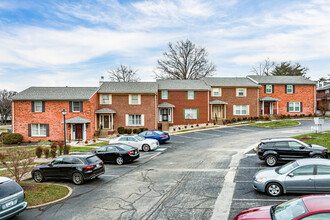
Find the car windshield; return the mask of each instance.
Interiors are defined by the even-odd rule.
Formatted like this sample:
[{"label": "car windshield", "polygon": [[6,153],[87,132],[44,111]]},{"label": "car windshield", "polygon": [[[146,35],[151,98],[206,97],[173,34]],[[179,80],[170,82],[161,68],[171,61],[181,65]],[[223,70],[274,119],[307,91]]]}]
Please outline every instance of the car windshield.
[{"label": "car windshield", "polygon": [[294,219],[302,215],[307,213],[308,211],[304,204],[302,199],[300,198],[296,198],[283,203],[276,206],[272,209],[275,219],[276,220],[289,220]]},{"label": "car windshield", "polygon": [[0,184],[0,197],[1,199],[9,196],[19,192],[23,190],[22,189],[15,181],[10,181]]},{"label": "car windshield", "polygon": [[90,156],[92,157],[88,157],[87,160],[89,164],[93,164],[97,163],[101,161],[99,157],[95,156]]},{"label": "car windshield", "polygon": [[282,175],[288,172],[294,168],[296,168],[298,165],[296,161],[292,161],[278,168],[278,173]]},{"label": "car windshield", "polygon": [[146,139],[145,138],[141,136],[135,136],[135,137],[138,141],[142,141]]},{"label": "car windshield", "polygon": [[160,135],[164,133],[165,132],[159,131],[155,130],[157,131],[153,131],[156,133]]}]

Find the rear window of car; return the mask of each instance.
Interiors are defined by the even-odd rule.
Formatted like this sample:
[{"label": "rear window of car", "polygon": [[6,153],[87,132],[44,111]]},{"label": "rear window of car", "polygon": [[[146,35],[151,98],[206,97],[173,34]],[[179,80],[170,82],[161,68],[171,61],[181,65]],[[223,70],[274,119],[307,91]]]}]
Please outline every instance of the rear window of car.
[{"label": "rear window of car", "polygon": [[131,147],[126,145],[119,145],[118,147],[123,150],[128,151],[134,150],[135,149]]},{"label": "rear window of car", "polygon": [[160,134],[160,135],[164,133],[165,132],[158,131],[154,131],[155,133]]},{"label": "rear window of car", "polygon": [[19,192],[23,190],[22,189],[15,181],[10,181],[0,184],[0,199],[4,198]]},{"label": "rear window of car", "polygon": [[87,160],[89,164],[92,164],[100,162],[102,160],[98,157],[96,156],[93,156],[89,157],[85,160]]}]

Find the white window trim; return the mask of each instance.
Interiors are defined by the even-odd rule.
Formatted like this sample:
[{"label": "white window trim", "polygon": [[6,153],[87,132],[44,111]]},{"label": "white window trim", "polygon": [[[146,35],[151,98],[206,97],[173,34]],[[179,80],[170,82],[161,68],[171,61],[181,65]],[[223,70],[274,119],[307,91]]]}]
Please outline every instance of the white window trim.
[{"label": "white window trim", "polygon": [[[35,101],[34,104],[34,112],[42,112],[43,108],[42,110],[43,104],[43,102],[41,101]],[[37,111],[37,103],[40,103],[41,105],[41,110],[39,111]]]},{"label": "white window trim", "polygon": [[[287,85],[287,94],[293,94],[293,85]],[[289,92],[289,90],[288,86],[291,86],[291,92]]]},{"label": "white window trim", "polygon": [[109,104],[112,104],[112,94],[100,94],[99,97],[99,103],[103,105],[107,105],[108,104],[104,104],[103,101],[103,95],[108,95],[109,97]]},{"label": "white window trim", "polygon": [[[222,94],[221,95],[221,91],[222,93],[221,88],[212,88],[212,92],[211,96],[216,97],[220,97]],[[214,89],[219,89],[219,95],[214,95]]]},{"label": "white window trim", "polygon": [[[129,104],[132,105],[140,105],[141,103],[141,94],[130,94],[129,97]],[[132,95],[138,95],[138,103],[137,104],[133,104],[132,101]]]},{"label": "white window trim", "polygon": [[[289,102],[289,112],[301,112],[301,106],[300,102]],[[293,103],[293,111],[290,111],[290,103]],[[300,111],[295,111],[296,106],[294,105],[298,104],[299,110]]]},{"label": "white window trim", "polygon": [[[187,99],[190,100],[194,100],[195,98],[195,92],[191,90],[188,90],[187,93]],[[191,99],[189,96],[189,93],[192,93],[193,94]]]},{"label": "white window trim", "polygon": [[[269,94],[273,92],[272,89],[273,91],[273,86],[272,85],[265,85],[266,87],[266,93]],[[270,86],[270,92],[267,91],[267,87],[269,87]]]},{"label": "white window trim", "polygon": [[[233,115],[243,116],[248,115],[249,115],[249,105],[233,105]],[[242,106],[246,106],[246,114],[242,114]],[[236,107],[240,107],[240,108],[239,111],[240,109],[240,114],[236,114]]]},{"label": "white window trim", "polygon": [[[31,137],[46,137],[47,135],[47,127],[46,128],[46,134],[44,135],[39,134],[42,132],[40,132],[41,130],[41,125],[47,126],[45,125],[43,124],[31,124]],[[33,125],[37,125],[37,135],[34,135],[33,132]]]},{"label": "white window trim", "polygon": [[[190,109],[185,109],[185,115],[185,119],[198,119],[198,113],[197,109],[189,108]],[[187,115],[187,110],[190,111],[195,110],[196,112],[192,113],[196,115],[196,117],[188,118],[186,117]],[[193,114],[192,116],[194,116]]]},{"label": "white window trim", "polygon": [[[125,122],[126,126],[134,126],[132,127],[137,126],[144,126],[144,114],[126,114],[125,117],[126,121],[125,119],[126,123]],[[129,120],[129,116],[132,115],[140,115],[141,117],[141,124],[130,124]]]},{"label": "white window trim", "polygon": [[[81,102],[79,101],[72,101],[72,112],[80,112],[81,106]],[[74,103],[79,103],[79,110],[77,111],[74,110]]]},{"label": "white window trim", "polygon": [[[168,90],[161,90],[161,99],[166,100],[168,100]],[[166,91],[167,96],[165,99],[163,93],[165,93]]]},{"label": "white window trim", "polygon": [[[245,88],[236,88],[236,96],[239,97],[246,97],[247,95],[247,89]],[[242,89],[243,89],[243,93],[245,93],[243,95],[239,95],[239,90]]]}]

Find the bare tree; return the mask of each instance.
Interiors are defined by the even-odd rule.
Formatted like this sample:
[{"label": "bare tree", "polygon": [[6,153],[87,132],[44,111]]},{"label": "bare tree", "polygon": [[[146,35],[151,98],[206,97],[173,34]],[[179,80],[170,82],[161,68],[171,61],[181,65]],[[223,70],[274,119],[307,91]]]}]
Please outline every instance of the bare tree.
[{"label": "bare tree", "polygon": [[161,79],[199,79],[207,76],[211,76],[216,70],[216,68],[207,58],[208,54],[205,48],[197,47],[191,41],[187,40],[185,41],[179,41],[174,45],[170,42],[168,45],[169,51],[163,53],[164,58],[157,61],[157,69],[155,73],[156,78]]},{"label": "bare tree", "polygon": [[111,81],[120,82],[136,82],[140,80],[138,76],[137,75],[137,70],[135,70],[130,67],[124,65],[120,65],[118,68],[111,70],[108,71],[109,78]]},{"label": "bare tree", "polygon": [[264,75],[268,76],[271,75],[271,74],[275,68],[276,64],[274,61],[270,61],[270,59],[268,58],[266,59],[265,59],[263,63],[259,63],[259,65],[255,67],[252,68],[251,72],[256,75],[260,75],[260,76]]},{"label": "bare tree", "polygon": [[329,111],[329,105],[328,101],[323,100],[318,103],[318,108],[323,116],[325,116],[326,112]]},{"label": "bare tree", "polygon": [[24,176],[25,174],[30,173],[32,169],[31,165],[33,164],[34,160],[32,156],[32,152],[27,150],[16,150],[18,151],[12,150],[8,150],[5,152],[0,152],[0,163],[9,171],[10,175],[14,177],[16,182],[20,182]]},{"label": "bare tree", "polygon": [[7,123],[7,120],[10,115],[11,117],[11,98],[18,92],[5,90],[0,90],[0,116],[2,116],[2,118],[0,118],[0,122],[3,123]]}]

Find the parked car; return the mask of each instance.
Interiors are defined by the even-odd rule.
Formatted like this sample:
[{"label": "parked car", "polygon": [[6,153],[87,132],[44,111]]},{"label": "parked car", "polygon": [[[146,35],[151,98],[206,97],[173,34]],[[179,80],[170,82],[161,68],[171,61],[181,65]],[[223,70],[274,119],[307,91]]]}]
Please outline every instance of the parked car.
[{"label": "parked car", "polygon": [[326,159],[316,159],[312,158],[310,159],[301,159],[296,161],[292,161],[280,167],[267,168],[256,173],[253,179],[253,188],[258,191],[262,192],[266,192],[269,196],[278,196],[284,193],[330,193],[330,160]]},{"label": "parked car", "polygon": [[166,132],[161,131],[157,130],[147,130],[149,131],[145,131],[138,134],[146,138],[154,139],[158,140],[159,143],[164,143],[169,140],[170,140],[170,137],[168,133]]},{"label": "parked car", "polygon": [[25,195],[24,191],[21,186],[11,179],[6,177],[0,177],[0,219],[9,219],[17,215],[25,210],[27,206],[27,202],[25,202]]},{"label": "parked car", "polygon": [[328,158],[329,153],[327,148],[319,145],[313,145],[307,144],[303,142],[293,138],[279,138],[275,139],[267,139],[261,140],[261,142],[258,146],[257,154],[260,160],[265,160],[265,163],[269,166],[274,166],[280,161],[289,161],[304,158]]},{"label": "parked car", "polygon": [[123,143],[137,148],[140,150],[146,151],[153,150],[157,149],[159,147],[159,143],[157,140],[151,139],[147,139],[139,135],[126,135],[128,136],[123,136],[113,139],[110,140],[109,143]]},{"label": "parked car", "polygon": [[125,144],[119,143],[117,144],[111,144],[104,146],[101,147],[95,150],[91,151],[92,153],[97,155],[103,162],[114,163],[118,163],[116,164],[121,165],[125,163],[133,161],[139,158],[140,154],[138,148],[135,148]]},{"label": "parked car", "polygon": [[238,214],[234,219],[235,220],[255,219],[272,220],[296,220],[300,219],[307,220],[326,220],[330,219],[330,195],[306,195],[308,196],[303,196],[292,199],[274,206],[268,206],[253,208],[244,211]]},{"label": "parked car", "polygon": [[42,182],[47,179],[71,179],[76,185],[83,184],[87,180],[93,179],[105,173],[104,165],[102,160],[96,156],[92,154],[86,154],[82,155],[67,155],[56,158],[52,161],[47,164],[40,165],[35,167],[32,172],[32,176],[35,182]]}]

